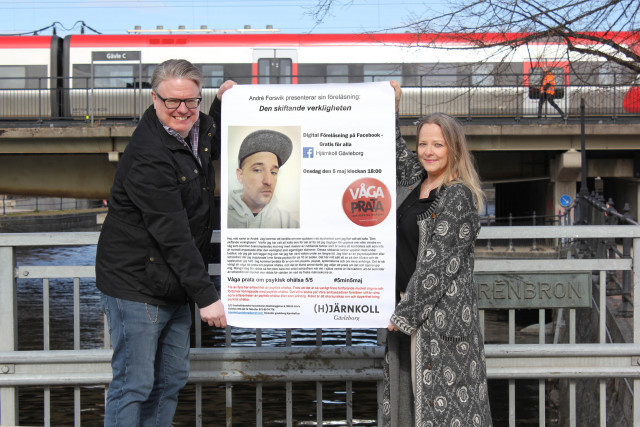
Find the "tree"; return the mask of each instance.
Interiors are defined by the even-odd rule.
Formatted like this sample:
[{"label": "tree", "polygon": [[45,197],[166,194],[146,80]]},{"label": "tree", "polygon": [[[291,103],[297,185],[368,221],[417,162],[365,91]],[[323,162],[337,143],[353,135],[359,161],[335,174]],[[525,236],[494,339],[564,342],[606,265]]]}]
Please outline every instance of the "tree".
[{"label": "tree", "polygon": [[[561,44],[579,60],[602,58],[604,63],[614,63],[629,71],[640,73],[640,1],[636,0],[454,0],[444,12],[428,11],[422,16],[413,16],[409,24],[391,29],[397,31],[410,31],[418,35],[432,35],[420,41],[421,45],[437,44],[439,35],[445,36],[453,34],[465,40],[468,48],[482,49],[493,48],[494,55],[502,55],[504,61],[512,51],[520,48],[548,43]],[[339,0],[318,0],[313,13],[318,22],[322,22]],[[490,32],[493,37],[485,37]]]}]

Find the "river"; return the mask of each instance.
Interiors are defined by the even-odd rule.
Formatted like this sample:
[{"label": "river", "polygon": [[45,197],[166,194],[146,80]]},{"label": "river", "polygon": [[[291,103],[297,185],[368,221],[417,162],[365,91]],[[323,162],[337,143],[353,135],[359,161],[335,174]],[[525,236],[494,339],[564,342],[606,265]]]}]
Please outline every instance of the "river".
[{"label": "river", "polygon": [[[18,350],[43,350],[42,296],[44,283],[38,279],[18,279]],[[52,350],[73,349],[73,280],[50,279],[50,346]],[[102,348],[103,336],[103,316],[99,306],[99,295],[93,279],[80,279],[80,332],[82,349]],[[95,260],[95,246],[76,247],[20,248],[15,251],[18,265],[93,265]],[[353,382],[353,426],[375,426],[377,413],[375,382]],[[534,380],[517,380],[516,385],[516,422],[517,426],[538,425],[538,382]],[[293,419],[296,426],[316,425],[316,404],[315,383],[293,383]],[[285,397],[285,385],[265,383],[263,387],[263,426],[286,426]],[[326,425],[345,425],[346,403],[345,383],[323,383],[323,417]],[[255,426],[255,386],[251,384],[235,384],[233,388],[233,423],[237,426]],[[225,412],[225,385],[203,385],[203,426],[224,426]],[[19,425],[43,425],[43,388],[24,387],[19,390]],[[104,407],[104,386],[82,387],[81,424],[87,426],[101,426]],[[53,387],[51,393],[51,426],[73,425],[73,387]],[[494,426],[508,426],[508,382],[504,380],[489,380],[489,390]],[[507,311],[486,311],[485,316],[485,333],[487,343],[507,343]],[[179,406],[174,419],[174,426],[195,426],[195,386],[190,384],[181,392]],[[285,346],[286,334],[283,330],[264,329],[261,344],[267,346]],[[292,345],[316,345],[316,330],[294,329],[292,333]],[[224,331],[203,327],[203,347],[224,346]],[[353,330],[352,345],[376,345],[376,330]],[[254,330],[234,329],[232,337],[233,346],[255,345]],[[323,332],[323,345],[345,344],[345,333],[341,330],[328,329]],[[557,411],[553,408],[547,408],[546,425],[556,425]],[[524,342],[533,338],[518,337],[517,342]],[[523,321],[530,320],[523,316],[516,316]]]}]

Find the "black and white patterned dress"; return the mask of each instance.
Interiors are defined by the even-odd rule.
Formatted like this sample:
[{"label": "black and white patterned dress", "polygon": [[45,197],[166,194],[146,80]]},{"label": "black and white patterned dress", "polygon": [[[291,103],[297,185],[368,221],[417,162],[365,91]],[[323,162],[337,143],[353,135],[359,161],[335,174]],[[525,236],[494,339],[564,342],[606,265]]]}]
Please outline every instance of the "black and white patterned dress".
[{"label": "black and white patterned dress", "polygon": [[[441,188],[440,193],[429,209],[418,217],[419,247],[416,268],[405,293],[390,319],[404,334],[415,334],[415,426],[492,426],[488,396],[483,338],[480,329],[477,301],[477,288],[473,278],[475,241],[480,228],[479,218],[471,191],[462,182],[454,182]],[[424,178],[424,171],[415,154],[408,149],[398,130],[397,137],[398,195],[402,197],[404,188],[408,189]],[[390,425],[390,399],[388,358],[385,364],[384,416],[383,425]]]}]

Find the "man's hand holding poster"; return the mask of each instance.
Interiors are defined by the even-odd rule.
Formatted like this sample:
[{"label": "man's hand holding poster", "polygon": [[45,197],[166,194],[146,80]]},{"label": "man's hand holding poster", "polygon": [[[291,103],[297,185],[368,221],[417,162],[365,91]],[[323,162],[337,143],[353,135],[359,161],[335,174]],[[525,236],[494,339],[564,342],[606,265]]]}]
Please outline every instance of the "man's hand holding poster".
[{"label": "man's hand holding poster", "polygon": [[386,328],[394,306],[395,272],[395,125],[394,92],[388,82],[359,84],[235,86],[224,94],[222,124],[222,181],[221,262],[222,296],[229,324],[237,327],[332,328]]}]

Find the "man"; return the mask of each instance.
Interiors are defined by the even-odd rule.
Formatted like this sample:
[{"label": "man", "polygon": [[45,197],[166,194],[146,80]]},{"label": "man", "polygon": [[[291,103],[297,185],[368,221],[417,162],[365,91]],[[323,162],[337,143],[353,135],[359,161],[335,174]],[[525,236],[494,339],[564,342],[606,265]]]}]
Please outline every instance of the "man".
[{"label": "man", "polygon": [[540,91],[540,97],[538,111],[538,118],[541,118],[543,105],[546,101],[557,110],[560,116],[564,118],[564,114],[560,107],[556,105],[554,101],[555,89],[555,79],[553,75],[549,70],[547,66],[543,66],[542,68],[545,74],[544,75]]},{"label": "man", "polygon": [[289,158],[292,151],[292,143],[289,137],[279,132],[271,130],[258,130],[248,135],[242,142],[238,156],[238,167],[236,171],[237,180],[242,185],[242,189],[232,191],[229,196],[228,211],[228,228],[298,228],[299,224],[288,211],[280,209],[274,196],[279,170]]},{"label": "man", "polygon": [[[198,305],[202,320],[212,326],[226,327],[226,317],[219,295],[207,271],[211,235],[216,217],[213,198],[215,185],[212,160],[220,154],[220,134],[212,117],[199,112],[203,74],[187,60],[167,60],[155,68],[151,81],[153,105],[146,110],[118,164],[109,202],[109,211],[99,239],[96,258],[96,285],[102,291],[101,302],[107,317],[113,345],[112,369],[113,379],[109,386],[104,421],[105,426],[171,426],[179,392],[188,379],[191,315],[188,300],[193,300]],[[215,103],[219,124],[222,94],[235,83],[228,81],[220,88]]]}]

